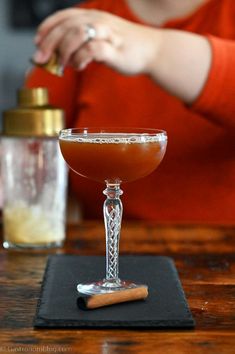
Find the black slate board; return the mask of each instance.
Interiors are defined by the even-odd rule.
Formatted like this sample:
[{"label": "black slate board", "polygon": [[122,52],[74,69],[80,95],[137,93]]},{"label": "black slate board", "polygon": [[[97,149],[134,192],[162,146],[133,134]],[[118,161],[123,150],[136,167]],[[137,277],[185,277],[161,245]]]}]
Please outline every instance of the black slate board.
[{"label": "black slate board", "polygon": [[88,311],[83,311],[77,307],[76,302],[78,295],[76,288],[78,282],[87,282],[100,279],[104,276],[105,262],[105,257],[93,256],[55,255],[49,257],[43,281],[41,293],[38,303],[37,311],[34,323],[34,327],[49,328],[87,328],[85,327],[95,328],[193,328],[195,323],[190,311],[173,261],[169,257],[149,256],[120,256],[120,277],[124,280],[131,280],[140,283],[147,284],[149,288],[149,295],[146,300],[119,304]]}]

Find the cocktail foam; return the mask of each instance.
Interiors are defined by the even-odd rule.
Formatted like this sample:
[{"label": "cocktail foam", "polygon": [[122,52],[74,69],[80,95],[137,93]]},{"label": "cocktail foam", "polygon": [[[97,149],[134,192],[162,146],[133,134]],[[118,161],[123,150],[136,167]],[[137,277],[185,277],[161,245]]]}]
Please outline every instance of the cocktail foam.
[{"label": "cocktail foam", "polygon": [[154,143],[158,142],[167,141],[167,136],[163,133],[159,133],[155,135],[142,134],[136,135],[126,133],[126,134],[111,133],[107,134],[104,133],[100,134],[93,134],[91,133],[87,135],[79,134],[62,137],[59,139],[63,140],[80,143],[106,144],[132,144],[139,143],[137,144],[144,143]]}]

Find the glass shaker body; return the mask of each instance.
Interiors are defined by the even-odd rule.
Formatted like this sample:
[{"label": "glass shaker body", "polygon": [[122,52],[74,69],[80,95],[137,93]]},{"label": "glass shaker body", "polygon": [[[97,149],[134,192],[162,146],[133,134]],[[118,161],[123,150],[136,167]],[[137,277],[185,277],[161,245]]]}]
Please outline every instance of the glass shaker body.
[{"label": "glass shaker body", "polygon": [[67,179],[67,168],[61,155],[57,138],[53,137],[13,137],[3,136],[1,141],[2,157],[1,165],[3,189],[3,225],[4,239],[3,246],[6,248],[43,248],[61,246],[65,238],[65,230]]}]

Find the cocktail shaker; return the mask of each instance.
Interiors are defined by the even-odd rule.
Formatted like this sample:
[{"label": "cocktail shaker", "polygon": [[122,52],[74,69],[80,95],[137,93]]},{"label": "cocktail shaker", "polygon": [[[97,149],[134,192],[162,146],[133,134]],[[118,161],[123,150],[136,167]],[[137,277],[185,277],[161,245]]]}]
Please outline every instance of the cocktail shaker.
[{"label": "cocktail shaker", "polygon": [[4,236],[3,247],[8,248],[45,248],[61,246],[65,238],[66,197],[67,185],[67,169],[60,152],[57,138],[59,131],[64,127],[64,119],[63,110],[48,105],[48,93],[46,88],[23,88],[18,91],[18,106],[3,113],[3,132],[1,141],[2,149],[1,169],[3,190],[3,230]]}]

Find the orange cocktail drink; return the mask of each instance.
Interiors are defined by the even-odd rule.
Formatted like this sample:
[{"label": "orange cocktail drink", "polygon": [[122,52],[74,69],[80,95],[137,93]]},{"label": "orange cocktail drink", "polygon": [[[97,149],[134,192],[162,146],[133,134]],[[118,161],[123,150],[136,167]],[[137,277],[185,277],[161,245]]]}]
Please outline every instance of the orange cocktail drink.
[{"label": "orange cocktail drink", "polygon": [[141,137],[125,134],[116,134],[114,139],[111,135],[104,135],[100,137],[91,134],[89,138],[77,137],[72,137],[69,139],[60,139],[60,145],[63,156],[70,168],[79,174],[90,179],[102,182],[108,181],[113,183],[128,182],[133,181],[146,176],[156,169],[164,156],[166,145],[166,140],[153,137],[139,136]]},{"label": "orange cocktail drink", "polygon": [[[119,279],[119,242],[123,207],[120,197],[123,193],[119,186],[123,182],[130,182],[145,177],[157,168],[164,156],[166,150],[167,140],[167,136],[166,132],[154,129],[126,128],[112,128],[108,129],[94,128],[63,129],[60,134],[59,141],[62,154],[69,167],[81,176],[106,184],[106,188],[103,193],[107,196],[103,207],[106,238],[106,275],[105,279],[90,283],[79,283],[76,288],[80,293],[89,294],[101,294],[133,288],[140,286],[130,281],[124,281]],[[136,201],[138,204],[138,192],[137,190]]]}]

